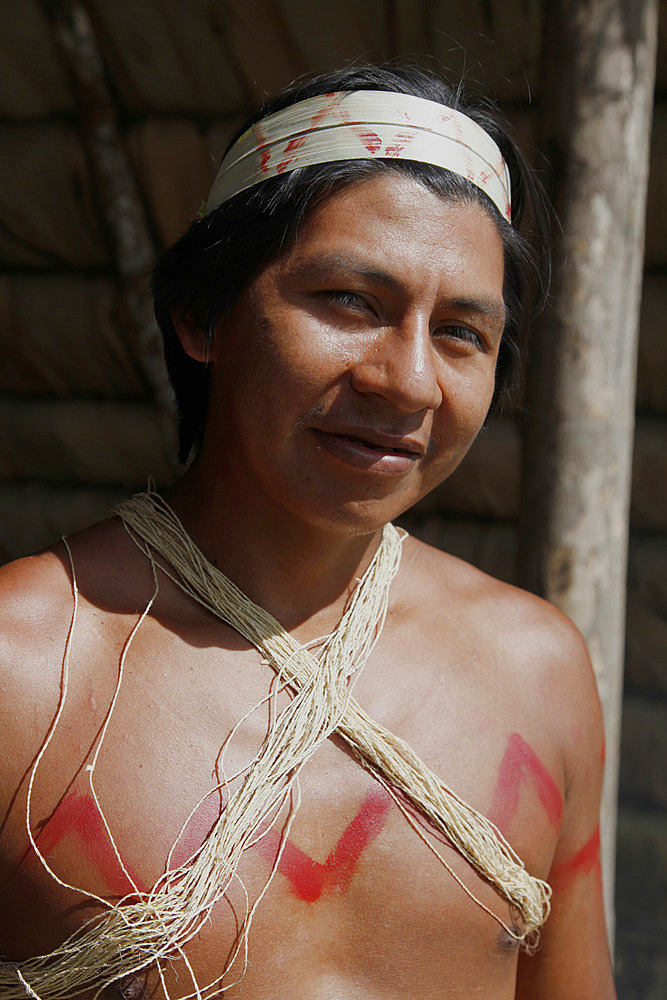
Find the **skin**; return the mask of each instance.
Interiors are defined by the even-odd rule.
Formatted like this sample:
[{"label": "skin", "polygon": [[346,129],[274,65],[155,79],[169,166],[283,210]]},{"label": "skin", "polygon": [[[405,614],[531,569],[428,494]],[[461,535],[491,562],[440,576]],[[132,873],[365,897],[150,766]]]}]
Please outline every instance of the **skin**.
[{"label": "skin", "polygon": [[[536,956],[524,956],[493,918],[472,902],[413,831],[395,805],[335,736],[324,744],[302,772],[302,806],[290,830],[280,866],[252,924],[248,973],[226,996],[256,1000],[388,1000],[393,997],[570,1000],[614,997],[605,936],[596,837],[602,769],[600,707],[584,643],[570,622],[544,602],[487,576],[459,560],[408,537],[381,636],[354,693],[368,713],[409,742],[424,761],[469,803],[495,820],[533,875],[555,878],[553,909]],[[177,319],[187,353],[210,364],[211,397],[203,446],[170,501],[209,558],[303,642],[331,630],[379,540],[379,529],[452,473],[481,429],[492,395],[495,364],[504,321],[502,244],[493,222],[478,205],[450,205],[407,178],[383,174],[339,192],[307,217],[297,242],[257,275],[209,347],[188,315]],[[203,798],[174,849],[174,861],[182,863],[206,836],[224,803],[212,788],[222,742],[241,716],[268,693],[272,674],[246,642],[160,577],[160,594],[128,653],[122,690],[98,761],[94,786],[136,888],[152,886],[192,809]],[[14,959],[51,949],[96,910],[86,898],[54,883],[30,850],[25,828],[26,776],[54,714],[72,608],[70,570],[61,545],[1,571],[0,724],[11,745],[2,759],[1,948]],[[33,787],[33,827],[61,880],[110,897],[133,889],[110,850],[91,798],[86,764],[112,698],[123,643],[154,589],[149,566],[114,519],[71,539],[80,595],[66,708]],[[220,975],[233,942],[241,895],[235,888],[186,951],[202,985]],[[512,923],[506,903],[452,849],[427,832],[458,877],[501,921]],[[245,854],[240,872],[252,900],[261,891],[277,853],[275,833]],[[266,709],[250,716],[228,750],[227,771],[232,774],[253,756],[266,730]],[[152,972],[108,996],[164,995]],[[167,975],[173,997],[189,991],[183,967]]]}]

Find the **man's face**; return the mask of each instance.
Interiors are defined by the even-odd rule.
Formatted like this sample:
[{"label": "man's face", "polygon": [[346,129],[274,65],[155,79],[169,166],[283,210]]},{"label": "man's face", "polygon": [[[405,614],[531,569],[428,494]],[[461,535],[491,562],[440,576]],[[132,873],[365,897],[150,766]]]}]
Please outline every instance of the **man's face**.
[{"label": "man's face", "polygon": [[400,514],[448,476],[461,461],[484,421],[493,394],[495,365],[505,317],[502,295],[504,266],[502,241],[492,221],[478,205],[450,204],[408,178],[392,172],[355,184],[336,194],[307,217],[293,246],[270,264],[251,282],[232,312],[221,321],[211,355],[211,392],[203,454],[219,464],[221,476],[234,478],[236,496],[277,515],[279,511],[329,530],[368,532]]}]

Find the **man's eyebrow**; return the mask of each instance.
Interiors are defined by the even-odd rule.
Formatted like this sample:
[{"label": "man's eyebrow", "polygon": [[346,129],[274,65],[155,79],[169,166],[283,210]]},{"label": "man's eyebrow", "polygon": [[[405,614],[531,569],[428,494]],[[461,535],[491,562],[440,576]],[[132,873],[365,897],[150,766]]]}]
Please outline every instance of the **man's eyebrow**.
[{"label": "man's eyebrow", "polygon": [[507,309],[504,302],[488,298],[466,298],[455,298],[451,300],[451,305],[456,308],[461,310],[487,315],[492,318],[497,318],[505,322],[507,317]]},{"label": "man's eyebrow", "polygon": [[377,282],[394,290],[398,290],[402,287],[400,282],[389,274],[374,267],[362,259],[344,252],[332,252],[296,263],[292,273],[295,277],[304,279],[325,279],[330,271],[344,271],[369,280]]}]

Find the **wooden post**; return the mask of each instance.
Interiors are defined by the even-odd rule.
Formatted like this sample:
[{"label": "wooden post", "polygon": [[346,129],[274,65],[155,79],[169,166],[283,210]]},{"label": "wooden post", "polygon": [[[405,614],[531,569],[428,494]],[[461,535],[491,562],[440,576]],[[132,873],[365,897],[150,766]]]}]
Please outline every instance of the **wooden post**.
[{"label": "wooden post", "polygon": [[602,811],[603,875],[610,939],[613,943],[613,898],[617,787],[624,643],[625,587],[638,316],[642,275],[644,224],[657,31],[657,0],[556,0],[545,5],[540,146],[554,169],[552,198],[563,229],[556,240],[553,301],[536,330],[528,376],[528,408],[525,423],[520,572],[523,585],[549,599],[573,619],[585,636],[593,661],[605,715],[607,758]]},{"label": "wooden post", "polygon": [[[133,352],[151,389],[160,420],[167,464],[175,471],[177,467],[173,392],[169,383],[163,356],[161,335],[154,318],[147,281],[157,257],[147,216],[119,129],[117,108],[108,84],[102,57],[87,6],[82,0],[63,0],[52,13],[55,37],[72,74],[82,120],[82,132],[87,145],[99,198],[110,239],[114,260],[120,279],[127,316],[134,329]],[[54,5],[44,0],[47,11]]]}]

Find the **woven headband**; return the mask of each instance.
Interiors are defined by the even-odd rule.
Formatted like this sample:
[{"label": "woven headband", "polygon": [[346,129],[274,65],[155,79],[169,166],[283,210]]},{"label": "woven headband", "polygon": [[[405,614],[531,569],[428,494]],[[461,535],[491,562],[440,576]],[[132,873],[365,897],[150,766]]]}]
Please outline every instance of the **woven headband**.
[{"label": "woven headband", "polygon": [[255,123],[237,140],[224,157],[210,193],[205,212],[211,212],[233,196],[267,179],[309,165],[343,160],[397,158],[433,164],[468,179],[487,195],[506,219],[511,220],[510,176],[505,161],[497,145],[480,126],[462,113],[436,102],[414,96],[391,92],[362,90],[319,95],[290,106]]}]

